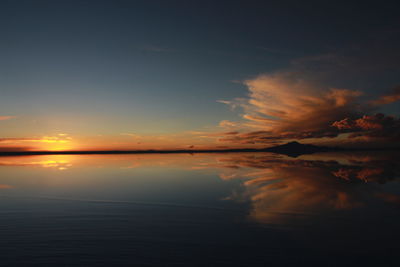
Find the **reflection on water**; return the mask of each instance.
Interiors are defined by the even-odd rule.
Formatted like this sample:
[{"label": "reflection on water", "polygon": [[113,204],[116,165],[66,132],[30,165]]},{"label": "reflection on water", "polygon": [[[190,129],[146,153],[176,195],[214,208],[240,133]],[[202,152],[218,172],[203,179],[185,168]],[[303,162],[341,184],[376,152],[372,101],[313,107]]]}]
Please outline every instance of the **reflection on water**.
[{"label": "reflection on water", "polygon": [[[5,264],[52,265],[57,263],[85,265],[131,264],[152,265],[197,265],[201,266],[246,265],[257,266],[287,264],[307,265],[312,264],[320,265],[328,257],[336,258],[323,265],[376,264],[383,260],[389,265],[398,246],[398,232],[400,196],[399,178],[400,174],[399,154],[386,152],[322,153],[293,158],[267,153],[136,155],[66,155],[11,157],[0,157],[0,213],[2,217],[0,249],[7,255]],[[104,249],[111,256],[105,258]]]},{"label": "reflection on water", "polygon": [[[272,158],[261,154],[229,156],[220,160],[230,171],[221,173],[221,178],[226,179],[241,177],[247,178],[243,184],[246,189],[242,195],[234,197],[250,199],[252,204],[251,217],[260,222],[273,223],[284,223],[284,220],[290,220],[289,214],[319,215],[334,210],[348,210],[362,207],[373,201],[379,202],[383,200],[387,204],[399,205],[400,196],[383,186],[378,186],[393,181],[400,176],[400,170],[398,159],[395,155],[386,155],[348,154],[327,154],[308,156],[298,159],[279,157]],[[247,170],[238,174],[240,168],[247,168]]]},{"label": "reflection on water", "polygon": [[57,155],[55,156],[45,156],[45,158],[38,159],[37,161],[30,157],[6,157],[0,158],[0,166],[36,166],[46,168],[52,168],[60,170],[64,170],[72,166],[68,157],[62,156],[61,157]]}]

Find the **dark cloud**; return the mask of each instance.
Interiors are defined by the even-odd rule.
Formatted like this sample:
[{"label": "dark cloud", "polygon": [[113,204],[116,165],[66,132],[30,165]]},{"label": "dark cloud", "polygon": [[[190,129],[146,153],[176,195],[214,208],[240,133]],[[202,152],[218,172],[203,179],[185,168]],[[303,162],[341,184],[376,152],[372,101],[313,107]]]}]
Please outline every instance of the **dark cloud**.
[{"label": "dark cloud", "polygon": [[353,138],[361,136],[370,137],[382,138],[395,139],[400,139],[400,119],[395,118],[391,116],[386,116],[380,113],[375,115],[364,115],[363,117],[356,119],[351,119],[347,118],[339,121],[334,122],[332,125],[340,130],[344,132],[349,132],[353,133],[348,137]]},{"label": "dark cloud", "polygon": [[0,148],[0,152],[20,152],[32,150],[34,148],[27,146],[3,146],[1,147]]}]

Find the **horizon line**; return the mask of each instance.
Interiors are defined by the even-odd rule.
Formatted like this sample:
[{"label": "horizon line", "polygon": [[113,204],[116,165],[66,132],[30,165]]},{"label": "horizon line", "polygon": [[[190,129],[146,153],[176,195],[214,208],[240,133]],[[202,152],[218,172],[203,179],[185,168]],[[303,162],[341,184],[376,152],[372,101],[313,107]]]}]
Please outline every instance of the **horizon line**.
[{"label": "horizon line", "polygon": [[185,153],[207,153],[230,152],[265,152],[267,148],[233,148],[231,149],[198,149],[194,150],[184,149],[177,149],[159,150],[155,149],[143,150],[64,150],[56,151],[48,150],[26,151],[0,151],[0,156],[37,155],[63,155],[96,154],[162,154]]},{"label": "horizon line", "polygon": [[138,150],[66,150],[54,151],[48,150],[26,151],[0,151],[0,156],[19,156],[42,155],[84,155],[129,154],[174,154],[187,153],[191,154],[198,153],[228,153],[251,152],[267,152],[287,155],[294,152],[298,154],[307,154],[319,152],[358,151],[368,151],[391,150],[399,150],[399,148],[378,147],[372,148],[356,148],[334,147],[327,147],[311,145],[315,150],[311,151],[307,149],[307,145],[301,144],[305,147],[289,148],[281,148],[286,144],[277,146],[262,148],[239,148],[217,149],[172,149],[164,150],[160,149]]}]

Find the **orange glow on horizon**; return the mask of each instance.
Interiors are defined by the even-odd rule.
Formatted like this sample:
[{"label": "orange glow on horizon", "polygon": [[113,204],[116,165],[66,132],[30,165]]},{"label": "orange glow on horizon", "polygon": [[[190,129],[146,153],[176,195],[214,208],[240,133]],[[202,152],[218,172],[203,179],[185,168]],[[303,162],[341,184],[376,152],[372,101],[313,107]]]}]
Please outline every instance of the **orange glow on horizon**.
[{"label": "orange glow on horizon", "polygon": [[71,137],[70,137],[66,134],[59,134],[56,136],[46,136],[36,141],[42,144],[36,149],[35,150],[57,151],[66,151],[76,149],[76,144],[73,142]]}]

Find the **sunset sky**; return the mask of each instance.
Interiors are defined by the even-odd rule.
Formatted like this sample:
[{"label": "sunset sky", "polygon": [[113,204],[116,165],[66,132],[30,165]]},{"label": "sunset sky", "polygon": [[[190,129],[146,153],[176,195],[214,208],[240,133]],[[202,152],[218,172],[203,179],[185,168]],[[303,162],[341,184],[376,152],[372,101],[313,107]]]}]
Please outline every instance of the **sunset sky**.
[{"label": "sunset sky", "polygon": [[388,2],[377,4],[340,4],[336,1],[315,3],[300,1],[99,1],[36,1],[6,0],[0,2],[0,151],[41,150],[172,149],[188,148],[192,149],[246,147],[264,147],[295,140],[306,143],[349,146],[391,146],[399,144],[400,136],[400,23],[398,9]]}]

